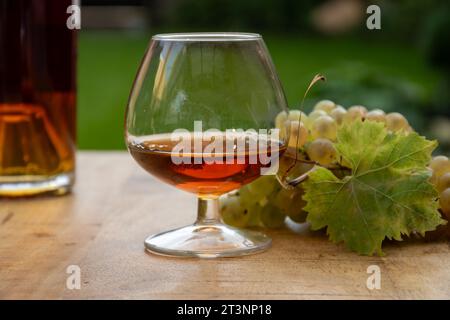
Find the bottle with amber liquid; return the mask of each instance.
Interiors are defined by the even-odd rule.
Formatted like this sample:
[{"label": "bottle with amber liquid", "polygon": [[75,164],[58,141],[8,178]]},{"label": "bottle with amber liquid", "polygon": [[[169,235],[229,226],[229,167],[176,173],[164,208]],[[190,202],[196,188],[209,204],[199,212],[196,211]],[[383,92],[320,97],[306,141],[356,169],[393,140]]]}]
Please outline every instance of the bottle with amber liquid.
[{"label": "bottle with amber liquid", "polygon": [[75,156],[76,84],[76,31],[69,29],[66,23],[69,16],[66,9],[72,4],[72,0],[0,0],[0,197],[12,197],[42,194],[65,194],[70,190],[74,182]]}]

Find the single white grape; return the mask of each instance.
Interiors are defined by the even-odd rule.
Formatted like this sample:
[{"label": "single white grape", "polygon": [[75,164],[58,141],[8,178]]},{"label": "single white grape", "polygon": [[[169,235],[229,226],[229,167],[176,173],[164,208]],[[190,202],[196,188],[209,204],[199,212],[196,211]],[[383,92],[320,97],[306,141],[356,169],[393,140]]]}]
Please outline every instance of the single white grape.
[{"label": "single white grape", "polygon": [[437,183],[437,190],[440,192],[444,191],[445,189],[450,188],[450,172],[447,172],[438,178]]},{"label": "single white grape", "polygon": [[375,109],[370,111],[366,114],[365,119],[369,121],[373,121],[383,123],[387,122],[386,121],[386,115],[384,111],[379,109]]},{"label": "single white grape", "polygon": [[288,139],[288,148],[293,148],[297,149],[303,146],[306,142],[308,138],[309,134],[309,132],[303,122],[295,121],[290,121],[289,127],[290,131],[290,133]]},{"label": "single white grape", "polygon": [[359,106],[354,106],[350,107],[347,111],[347,113],[344,118],[344,122],[349,123],[353,122],[357,120],[358,120],[362,121],[367,113],[367,109],[363,106],[361,106],[357,105]]},{"label": "single white grape", "polygon": [[441,155],[433,157],[429,165],[429,166],[433,171],[434,172],[442,172],[442,173],[448,169],[449,169],[450,163],[448,157]]},{"label": "single white grape", "polygon": [[249,184],[246,185],[247,188],[255,197],[266,196],[270,195],[275,189],[277,183],[278,183],[275,177],[271,175],[264,175]]},{"label": "single white grape", "polygon": [[264,207],[262,207],[260,214],[260,219],[262,223],[265,227],[272,228],[278,228],[283,226],[286,218],[286,216],[282,211],[272,204],[271,203],[267,203]]},{"label": "single white grape", "polygon": [[221,206],[221,210],[222,220],[226,223],[238,227],[245,227],[250,218],[250,214],[249,209],[242,206],[240,197],[236,196],[230,196],[222,200]]},{"label": "single white grape", "polygon": [[298,223],[302,223],[306,222],[307,212],[302,209],[306,206],[306,202],[302,199],[303,194],[302,190],[294,189],[290,197],[290,200],[286,209],[286,213],[291,220]]},{"label": "single white grape", "polygon": [[271,203],[287,214],[286,211],[288,205],[291,200],[291,198],[292,190],[289,190],[285,188],[281,188],[277,193],[273,195]]},{"label": "single white grape", "polygon": [[331,111],[330,116],[335,120],[338,125],[340,125],[343,123],[345,115],[347,114],[347,110],[341,106],[339,105],[340,106],[336,106],[336,108]]},{"label": "single white grape", "polygon": [[407,133],[410,133],[415,132],[413,128],[409,125],[408,124],[408,128],[407,126],[404,131]]},{"label": "single white grape", "polygon": [[255,204],[263,200],[267,196],[264,194],[258,194],[251,192],[247,185],[245,185],[238,190],[237,195],[239,197],[241,206],[246,207],[246,208],[251,207]]},{"label": "single white grape", "polygon": [[288,119],[288,114],[286,111],[282,111],[276,116],[275,121],[275,128],[279,130],[279,138],[282,140],[284,140],[288,134],[286,123]]},{"label": "single white grape", "polygon": [[259,215],[261,208],[259,204],[260,202],[264,202],[267,196],[263,194],[256,194],[250,191],[247,184],[246,186],[240,188],[237,194],[239,198],[241,207],[245,210],[247,210],[246,213],[249,216],[243,221],[241,221],[241,224],[237,226],[239,227],[256,226],[260,226],[260,222]]},{"label": "single white grape", "polygon": [[246,226],[251,227],[261,227],[263,226],[261,222],[260,215],[262,208],[259,204],[256,203],[249,209],[250,215],[249,219]]},{"label": "single white grape", "polygon": [[444,174],[448,172],[450,172],[450,160],[445,156],[441,155],[433,158],[430,163],[429,166],[430,167],[432,171],[432,175],[431,182],[435,185],[437,185],[438,181],[439,178]]},{"label": "single white grape", "polygon": [[273,196],[270,203],[277,207],[283,213],[291,218],[294,222],[301,223],[305,222],[307,213],[303,209],[306,204],[302,198],[303,190],[298,187],[292,190],[289,190],[282,188]]},{"label": "single white grape", "polygon": [[307,115],[301,111],[299,110],[290,110],[289,112],[288,119],[294,121],[305,121],[307,117]]},{"label": "single white grape", "polygon": [[361,105],[355,105],[350,107],[349,106],[348,111],[351,112],[356,111],[365,115],[368,111],[366,107]]},{"label": "single white grape", "polygon": [[315,105],[313,110],[321,110],[327,113],[328,115],[336,106],[336,105],[333,101],[329,100],[321,100]]},{"label": "single white grape", "polygon": [[288,115],[288,119],[291,120],[299,121],[299,120],[301,116],[301,111],[299,110],[290,110]]},{"label": "single white grape", "polygon": [[281,130],[283,129],[285,123],[288,118],[288,114],[286,111],[282,111],[276,116],[275,121],[275,127]]},{"label": "single white grape", "polygon": [[334,119],[331,117],[327,115],[328,116],[320,116],[319,118],[315,119],[313,123],[312,124],[312,129],[311,131],[313,140],[314,139],[321,138],[325,138],[330,140],[335,141],[337,136],[337,125]]},{"label": "single white grape", "polygon": [[402,130],[407,130],[409,126],[409,124],[405,117],[399,113],[395,112],[386,115],[386,123],[388,130],[395,132]]},{"label": "single white grape", "polygon": [[440,197],[439,204],[440,202],[440,207],[444,214],[448,217],[450,217],[450,188],[446,188],[440,195]]},{"label": "single white grape", "polygon": [[320,164],[325,166],[330,164],[335,161],[336,157],[336,151],[331,140],[320,138],[313,141],[306,146],[306,151],[310,159]]},{"label": "single white grape", "polygon": [[328,114],[325,111],[321,110],[314,110],[308,115],[309,121],[312,125],[312,122],[316,119],[321,116],[325,116]]},{"label": "single white grape", "polygon": [[303,112],[301,112],[301,122],[303,122],[307,127],[309,122],[310,121],[308,116]]}]

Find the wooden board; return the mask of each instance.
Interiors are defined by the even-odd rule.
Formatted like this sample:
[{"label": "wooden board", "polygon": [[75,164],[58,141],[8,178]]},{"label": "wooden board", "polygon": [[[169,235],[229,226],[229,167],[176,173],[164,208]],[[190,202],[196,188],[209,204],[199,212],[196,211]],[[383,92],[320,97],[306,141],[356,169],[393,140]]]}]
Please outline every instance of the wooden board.
[{"label": "wooden board", "polygon": [[[65,197],[16,200],[0,200],[0,298],[71,299],[135,298],[144,299],[367,299],[377,298],[384,299],[450,298],[450,250],[448,242],[433,243],[411,242],[388,244],[385,248],[386,257],[363,257],[331,243],[322,235],[309,233],[304,226],[295,228],[268,232],[273,238],[273,247],[265,253],[239,258],[208,260],[169,258],[147,254],[143,247],[143,239],[150,234],[191,223],[195,219],[196,201],[192,196],[157,181],[137,166],[128,154],[120,152],[80,152],[78,160],[77,183],[73,194]],[[81,270],[81,289],[69,290],[66,286],[68,265],[78,265]],[[366,285],[368,276],[367,269],[369,265],[378,265],[381,271],[381,289],[369,290]]]}]

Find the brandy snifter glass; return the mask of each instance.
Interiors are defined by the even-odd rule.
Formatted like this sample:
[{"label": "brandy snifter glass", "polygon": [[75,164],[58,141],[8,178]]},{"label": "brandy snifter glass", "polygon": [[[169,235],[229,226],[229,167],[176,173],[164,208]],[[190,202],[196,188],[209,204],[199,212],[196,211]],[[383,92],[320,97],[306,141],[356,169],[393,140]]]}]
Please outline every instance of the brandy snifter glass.
[{"label": "brandy snifter glass", "polygon": [[145,241],[145,248],[154,253],[174,256],[225,257],[244,255],[264,250],[270,246],[271,239],[259,231],[233,228],[220,222],[219,197],[256,179],[261,175],[276,171],[278,157],[285,151],[285,141],[273,124],[277,113],[287,110],[286,100],[279,80],[267,49],[261,36],[257,34],[241,33],[191,33],[187,34],[163,34],[153,36],[143,59],[133,86],[127,107],[125,136],[129,151],[138,164],[157,178],[182,190],[196,194],[198,198],[198,218],[194,224],[148,237]]}]

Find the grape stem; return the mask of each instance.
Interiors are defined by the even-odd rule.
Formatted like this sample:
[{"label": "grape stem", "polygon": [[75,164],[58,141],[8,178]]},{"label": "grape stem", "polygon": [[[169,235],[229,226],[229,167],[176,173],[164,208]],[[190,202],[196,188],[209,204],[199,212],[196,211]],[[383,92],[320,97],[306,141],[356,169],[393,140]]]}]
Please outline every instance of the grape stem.
[{"label": "grape stem", "polygon": [[[350,170],[350,168],[338,164],[335,166],[330,166],[320,165],[318,162],[310,160],[303,159],[299,159],[291,158],[297,162],[308,164],[316,165],[324,167],[330,170]],[[294,164],[292,167],[293,167],[296,165]],[[287,169],[290,170],[291,168]]]},{"label": "grape stem", "polygon": [[296,186],[307,179],[310,173],[316,170],[317,166],[316,164],[314,167],[300,176],[293,179],[287,182],[288,185],[294,187]]},{"label": "grape stem", "polygon": [[344,166],[339,165],[339,164],[335,166],[323,166],[317,163],[317,162],[305,160],[298,160],[299,162],[313,164],[315,166],[300,176],[285,182],[291,187],[295,187],[299,184],[306,180],[309,176],[309,174],[317,170],[317,167],[323,167],[328,169],[331,171],[348,171],[351,169]]}]

